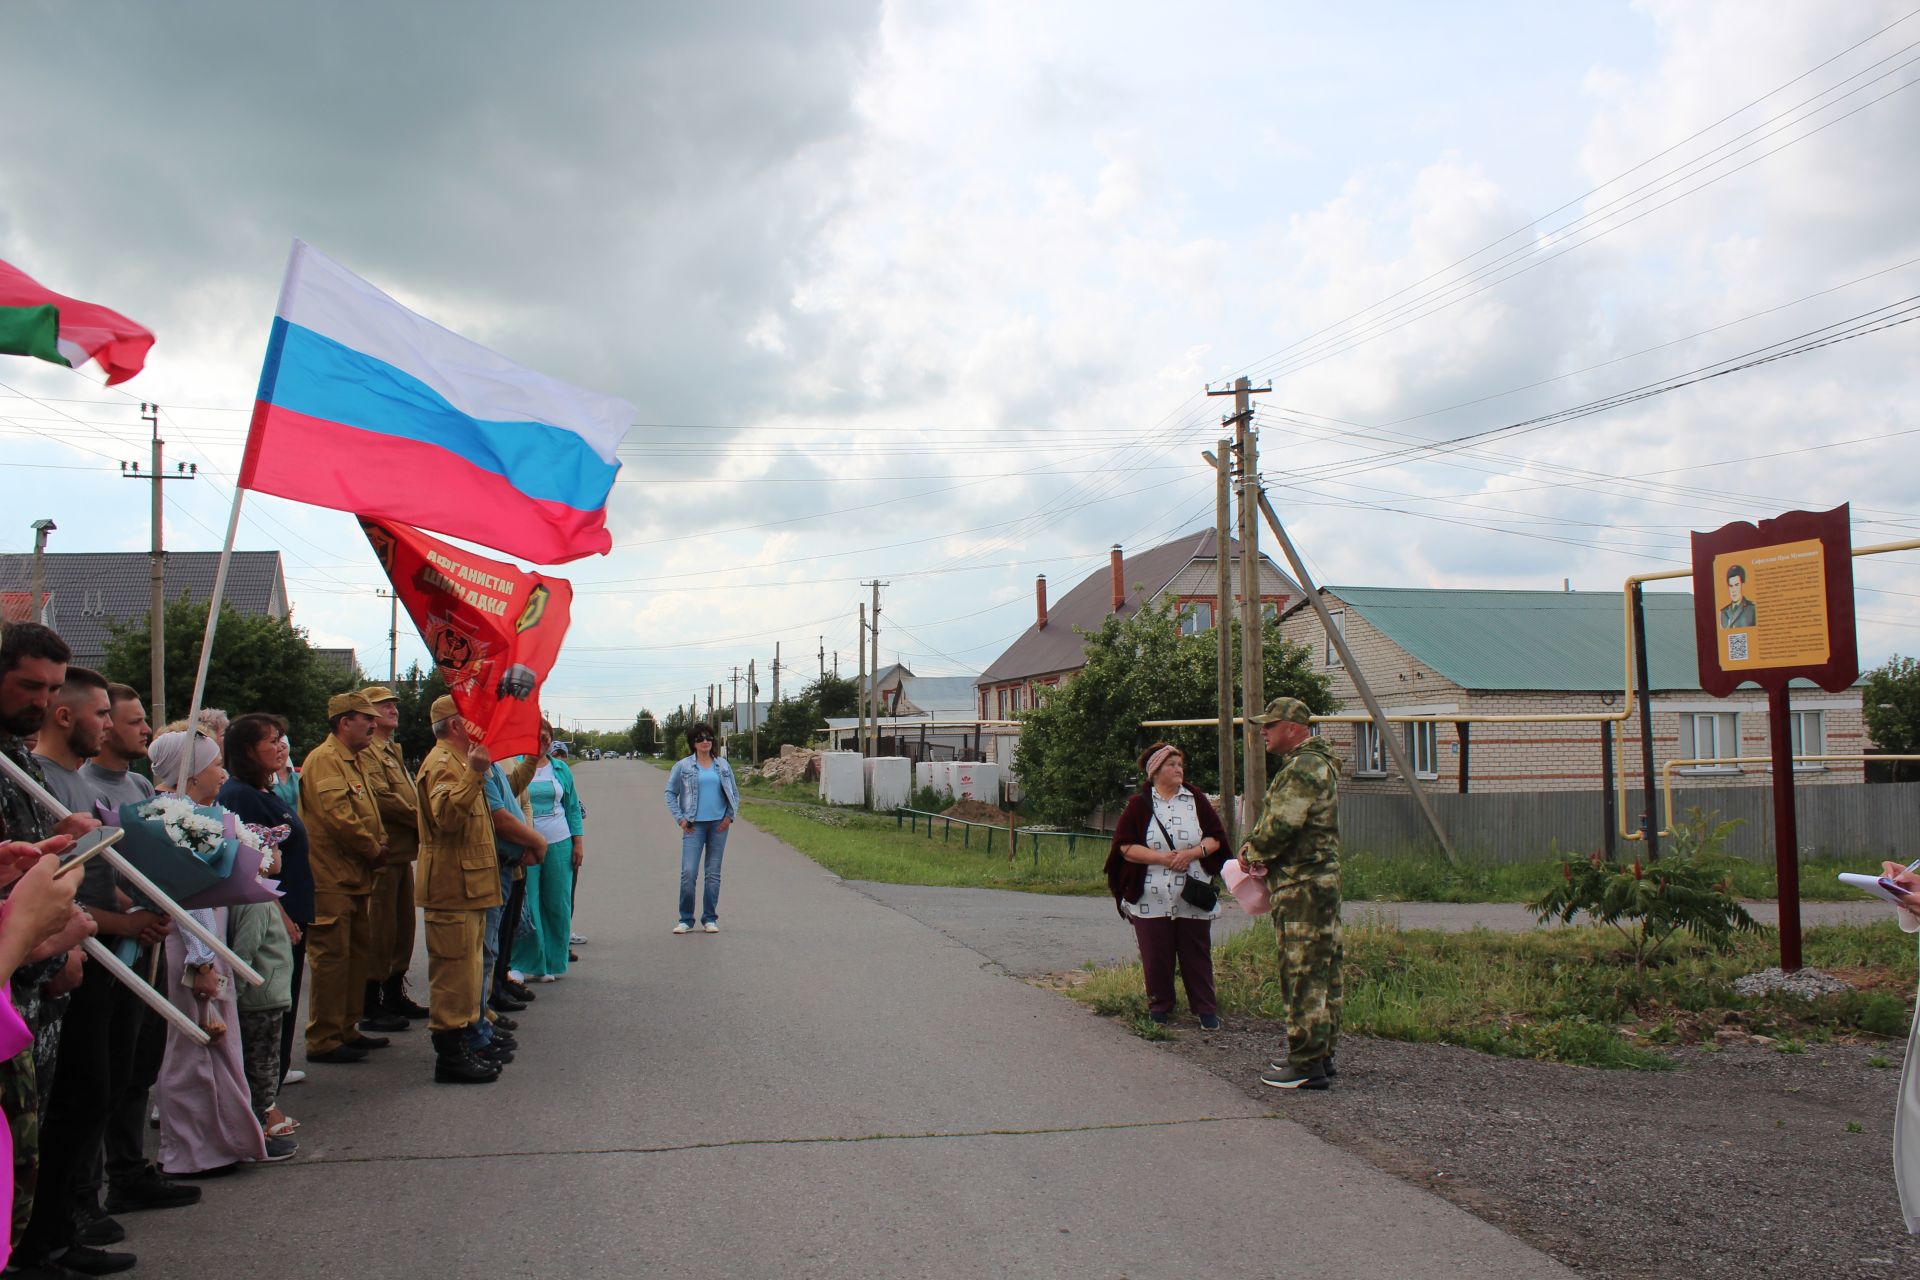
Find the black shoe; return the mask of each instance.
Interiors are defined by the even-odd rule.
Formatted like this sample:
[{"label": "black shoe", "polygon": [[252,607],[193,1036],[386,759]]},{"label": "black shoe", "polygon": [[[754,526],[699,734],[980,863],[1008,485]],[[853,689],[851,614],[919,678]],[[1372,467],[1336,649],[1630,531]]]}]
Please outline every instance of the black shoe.
[{"label": "black shoe", "polygon": [[494,1043],[490,1043],[473,1049],[474,1056],[484,1064],[502,1067],[511,1063],[515,1056],[512,1050]]},{"label": "black shoe", "polygon": [[222,1178],[233,1175],[239,1171],[240,1165],[236,1162],[203,1170],[174,1173],[167,1175],[176,1178],[202,1180]]},{"label": "black shoe", "polygon": [[83,1273],[70,1270],[52,1261],[44,1260],[36,1263],[24,1261],[17,1254],[9,1261],[4,1273],[8,1280],[77,1280]]},{"label": "black shoe", "polygon": [[1159,1025],[1167,1025],[1170,1019],[1170,1014],[1163,1012],[1155,1012],[1151,1011],[1147,1014],[1150,1021]]},{"label": "black shoe", "polygon": [[1303,1067],[1290,1067],[1280,1070],[1271,1069],[1260,1077],[1261,1083],[1269,1087],[1288,1090],[1324,1090],[1329,1088],[1331,1082],[1320,1063],[1316,1063]]},{"label": "black shoe", "polygon": [[363,1018],[356,1025],[361,1032],[383,1032],[387,1033],[402,1032],[409,1030],[412,1024],[407,1018],[399,1015],[383,1013],[377,1016]]},{"label": "black shoe", "polygon": [[367,1036],[363,1035],[346,1042],[346,1047],[365,1053],[370,1051],[390,1048],[391,1040],[383,1036]]},{"label": "black shoe", "polygon": [[496,994],[489,1001],[489,1006],[497,1012],[513,1013],[524,1011],[527,1007],[527,1003],[503,994]]},{"label": "black shoe", "polygon": [[516,1020],[502,1014],[497,1014],[491,1021],[492,1026],[498,1031],[512,1032],[517,1030],[519,1025]]},{"label": "black shoe", "polygon": [[569,951],[569,963],[579,963],[580,961],[579,954]]},{"label": "black shoe", "polygon": [[407,994],[404,976],[396,976],[387,980],[383,987],[384,1004],[387,1012],[415,1020],[424,1020],[430,1016],[430,1010],[413,1001]]},{"label": "black shoe", "polygon": [[490,1038],[490,1043],[509,1050],[517,1049],[518,1045],[517,1038],[508,1031],[501,1028],[495,1023]]},{"label": "black shoe", "polygon": [[107,1213],[116,1214],[181,1207],[197,1204],[202,1199],[201,1188],[171,1181],[149,1165],[145,1174],[123,1183],[112,1184],[108,1189],[105,1206]]},{"label": "black shoe", "polygon": [[75,1245],[64,1252],[55,1260],[59,1266],[83,1275],[108,1275],[132,1269],[138,1261],[135,1254],[123,1252],[111,1252],[83,1245]]},{"label": "black shoe", "polygon": [[93,1205],[86,1205],[76,1211],[74,1240],[79,1244],[97,1248],[119,1243],[127,1238],[123,1225]]},{"label": "black shoe", "polygon": [[[1321,1062],[1321,1073],[1330,1079],[1337,1077],[1334,1057],[1330,1055]],[[1285,1072],[1288,1068],[1288,1063],[1283,1059],[1268,1063],[1268,1070],[1274,1072]]]},{"label": "black shoe", "polygon": [[537,998],[527,985],[508,979],[502,985],[505,991],[514,999],[524,1003],[531,1003]]},{"label": "black shoe", "polygon": [[333,1049],[318,1054],[308,1053],[306,1060],[310,1063],[339,1064],[358,1063],[364,1061],[367,1055],[366,1050],[357,1044],[343,1044]]},{"label": "black shoe", "polygon": [[480,1084],[491,1083],[498,1078],[499,1072],[476,1059],[466,1051],[464,1029],[430,1033],[436,1054],[434,1078],[436,1083],[464,1084]]},{"label": "black shoe", "polygon": [[362,1018],[370,1020],[381,1017],[385,1014],[383,989],[378,982],[370,980],[364,983]]}]

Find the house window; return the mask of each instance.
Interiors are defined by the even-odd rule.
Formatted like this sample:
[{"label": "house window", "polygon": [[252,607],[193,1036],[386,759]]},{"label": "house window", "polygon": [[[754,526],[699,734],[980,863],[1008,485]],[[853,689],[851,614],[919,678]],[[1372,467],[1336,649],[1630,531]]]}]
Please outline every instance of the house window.
[{"label": "house window", "polygon": [[[1792,752],[1795,756],[1825,754],[1824,712],[1817,710],[1791,712],[1790,721]],[[1816,771],[1825,768],[1821,763],[1813,761],[1802,762],[1796,761],[1794,767],[1800,770]]]},{"label": "house window", "polygon": [[1261,609],[1261,614],[1264,623],[1273,623],[1278,621],[1280,610],[1279,602],[1271,599],[1263,599]]},{"label": "house window", "polygon": [[[1336,668],[1342,665],[1333,637],[1334,633],[1330,632],[1326,642],[1325,665],[1330,668]],[[1334,625],[1334,630],[1344,641],[1345,610],[1332,610],[1330,616]]]},{"label": "house window", "polygon": [[1437,759],[1437,724],[1430,722],[1408,724],[1408,751],[1416,776],[1425,779],[1438,778]]},{"label": "house window", "polygon": [[1179,619],[1179,631],[1182,636],[1192,636],[1211,629],[1213,625],[1213,604],[1209,601],[1198,601],[1189,603],[1182,607]]},{"label": "house window", "polygon": [[[1737,727],[1737,713],[1722,712],[1682,714],[1681,720],[1680,746],[1683,758],[1720,761],[1733,759],[1739,755],[1739,743]],[[1736,766],[1715,764],[1692,766],[1698,770],[1730,771]]]},{"label": "house window", "polygon": [[1377,727],[1371,720],[1358,724],[1356,774],[1360,776],[1383,776],[1387,773],[1384,746]]}]

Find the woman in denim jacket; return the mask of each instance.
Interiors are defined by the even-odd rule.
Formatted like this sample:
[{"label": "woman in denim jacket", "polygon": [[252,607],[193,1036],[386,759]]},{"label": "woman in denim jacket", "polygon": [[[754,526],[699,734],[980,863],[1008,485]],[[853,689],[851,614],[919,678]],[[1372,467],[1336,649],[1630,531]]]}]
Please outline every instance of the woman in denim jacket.
[{"label": "woman in denim jacket", "polygon": [[706,725],[694,725],[688,734],[693,753],[674,764],[664,791],[670,813],[683,832],[678,921],[672,932],[685,935],[694,929],[695,886],[704,853],[705,883],[700,921],[705,933],[718,933],[717,907],[726,834],[739,810],[739,793],[728,761],[714,756],[714,732]]}]

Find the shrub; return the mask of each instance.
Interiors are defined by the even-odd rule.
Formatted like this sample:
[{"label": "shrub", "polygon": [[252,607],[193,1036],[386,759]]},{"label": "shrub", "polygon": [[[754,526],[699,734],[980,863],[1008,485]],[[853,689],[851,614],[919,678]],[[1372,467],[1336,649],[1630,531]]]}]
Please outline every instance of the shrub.
[{"label": "shrub", "polygon": [[1729,870],[1714,840],[1722,840],[1733,824],[1725,823],[1696,832],[1696,842],[1650,866],[1637,857],[1628,865],[1608,861],[1597,852],[1587,858],[1563,857],[1560,881],[1528,906],[1540,920],[1556,919],[1569,924],[1582,912],[1599,924],[1616,929],[1626,940],[1640,974],[1677,932],[1685,932],[1715,951],[1728,951],[1739,933],[1756,932],[1761,928],[1732,894]]}]

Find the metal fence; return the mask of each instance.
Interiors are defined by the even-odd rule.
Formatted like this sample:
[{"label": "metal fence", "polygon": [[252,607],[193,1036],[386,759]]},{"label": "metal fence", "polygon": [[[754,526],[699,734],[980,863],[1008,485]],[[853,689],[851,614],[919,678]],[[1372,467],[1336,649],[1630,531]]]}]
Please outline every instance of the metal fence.
[{"label": "metal fence", "polygon": [[1048,867],[1063,871],[1104,865],[1111,837],[1103,833],[1029,828],[1013,828],[949,817],[942,814],[902,807],[895,810],[896,826],[908,825],[916,835],[924,827],[928,840],[937,840],[958,849],[977,849],[986,854],[995,852],[996,840],[1001,857],[1028,859],[1036,870]]},{"label": "metal fence", "polygon": [[[1605,847],[1604,800],[1597,790],[1535,793],[1429,794],[1449,835],[1460,854],[1496,862],[1526,861],[1546,856],[1555,843],[1561,851],[1587,852]],[[1877,785],[1825,785],[1797,789],[1797,830],[1803,857],[1888,857],[1907,862],[1920,853],[1920,782]],[[1409,794],[1344,794],[1339,805],[1343,848],[1387,853],[1434,850],[1433,840]],[[1766,787],[1688,787],[1675,791],[1676,816],[1684,822],[1691,810],[1739,822],[1728,841],[1727,852],[1746,858],[1771,860],[1773,847],[1772,797]],[[1626,814],[1632,827],[1643,809],[1640,790],[1628,791]],[[1622,839],[1616,846],[1622,854],[1634,847]]]}]

